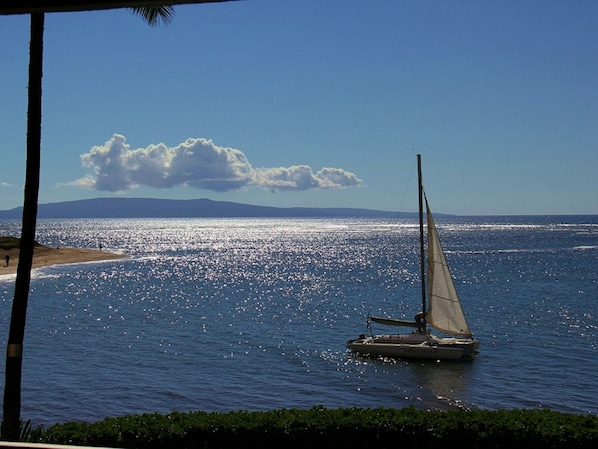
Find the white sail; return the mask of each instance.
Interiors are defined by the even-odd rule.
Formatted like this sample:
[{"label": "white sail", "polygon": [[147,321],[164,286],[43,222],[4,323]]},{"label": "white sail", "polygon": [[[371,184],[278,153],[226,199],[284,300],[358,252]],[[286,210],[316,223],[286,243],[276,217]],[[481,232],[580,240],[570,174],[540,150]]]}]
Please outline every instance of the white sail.
[{"label": "white sail", "polygon": [[[366,336],[362,333],[358,338],[347,341],[347,347],[357,353],[372,356],[433,359],[440,360],[459,359],[471,356],[478,352],[479,341],[474,339],[467,324],[441,245],[433,218],[426,197],[425,202],[427,217],[427,238],[428,248],[426,261],[423,208],[425,195],[422,187],[421,156],[417,154],[419,187],[418,192],[420,235],[420,252],[422,292],[422,312],[418,313],[414,322],[378,317],[369,317],[367,323],[369,331],[371,322],[387,325],[412,326],[418,329],[409,334],[386,334]],[[426,324],[445,334],[452,335],[451,337],[433,335]],[[425,319],[420,319],[423,314]]]},{"label": "white sail", "polygon": [[428,230],[428,298],[429,310],[426,316],[427,323],[439,331],[451,335],[463,337],[471,337],[471,333],[465,318],[441,245],[431,211],[426,197],[427,226]]}]

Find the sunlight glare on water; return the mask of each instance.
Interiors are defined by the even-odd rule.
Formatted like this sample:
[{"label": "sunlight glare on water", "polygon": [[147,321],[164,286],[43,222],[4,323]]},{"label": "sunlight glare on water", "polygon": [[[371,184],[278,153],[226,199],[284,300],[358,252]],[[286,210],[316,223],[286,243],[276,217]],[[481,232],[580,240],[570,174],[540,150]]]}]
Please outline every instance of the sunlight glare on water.
[{"label": "sunlight glare on water", "polygon": [[[195,410],[216,411],[324,407],[415,407],[434,409],[465,408],[545,408],[580,413],[598,413],[597,311],[598,217],[526,217],[442,217],[437,223],[469,324],[481,344],[479,356],[464,362],[364,359],[345,350],[345,341],[367,331],[365,324],[368,314],[412,319],[420,303],[418,228],[412,220],[348,219],[220,219],[40,220],[37,239],[46,245],[92,247],[127,253],[131,258],[96,263],[47,267],[34,272],[29,303],[23,367],[23,416],[37,424],[76,420],[92,421],[125,414]],[[3,328],[2,343],[6,344],[14,277],[0,278]],[[0,222],[0,234],[18,234],[16,221]]]}]

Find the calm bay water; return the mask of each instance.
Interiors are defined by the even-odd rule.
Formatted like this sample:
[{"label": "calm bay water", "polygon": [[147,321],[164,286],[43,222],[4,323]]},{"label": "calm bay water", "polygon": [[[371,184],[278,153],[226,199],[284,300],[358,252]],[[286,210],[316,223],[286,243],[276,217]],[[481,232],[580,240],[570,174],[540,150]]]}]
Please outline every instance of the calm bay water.
[{"label": "calm bay water", "polygon": [[[228,219],[40,220],[37,240],[48,245],[98,247],[130,255],[130,259],[43,268],[33,273],[24,350],[22,417],[35,425],[78,420],[89,421],[128,414],[195,410],[218,411],[324,407],[414,407],[432,409],[471,408],[548,408],[565,412],[598,414],[598,216],[580,217],[437,217],[437,223],[471,329],[481,342],[480,355],[467,362],[382,361],[361,358],[346,351],[346,340],[366,331],[367,314],[412,318],[419,307],[418,231],[416,222],[373,219]],[[0,344],[6,345],[15,277],[0,277]],[[20,235],[17,221],[1,221],[0,235]]]}]

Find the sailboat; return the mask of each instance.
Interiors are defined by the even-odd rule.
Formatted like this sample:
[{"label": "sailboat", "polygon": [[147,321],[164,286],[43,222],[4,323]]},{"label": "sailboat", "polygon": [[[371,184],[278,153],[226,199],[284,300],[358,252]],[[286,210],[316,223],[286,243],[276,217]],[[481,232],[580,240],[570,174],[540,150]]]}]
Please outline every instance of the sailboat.
[{"label": "sailboat", "polygon": [[[479,341],[474,339],[467,322],[442,248],[432,214],[423,188],[421,164],[421,155],[417,154],[418,176],[419,224],[420,241],[421,297],[422,308],[413,321],[369,316],[366,324],[370,330],[371,336],[362,335],[347,342],[347,348],[357,353],[370,356],[378,356],[396,358],[411,358],[445,360],[452,360],[470,357],[478,351]],[[371,334],[371,322],[392,326],[401,326],[415,328],[411,333],[376,335]],[[427,238],[427,259],[425,249],[424,222],[424,203],[426,212]],[[438,336],[431,333],[431,327],[447,336]]]}]

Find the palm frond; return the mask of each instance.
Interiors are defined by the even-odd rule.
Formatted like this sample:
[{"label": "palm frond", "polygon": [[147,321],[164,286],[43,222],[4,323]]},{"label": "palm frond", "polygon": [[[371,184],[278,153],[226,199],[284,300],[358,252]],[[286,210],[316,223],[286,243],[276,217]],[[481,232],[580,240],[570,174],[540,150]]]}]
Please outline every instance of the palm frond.
[{"label": "palm frond", "polygon": [[154,26],[158,25],[161,21],[165,24],[169,24],[172,20],[175,14],[173,6],[167,5],[161,5],[157,6],[145,6],[133,7],[131,8],[134,13],[140,15],[149,25]]}]

